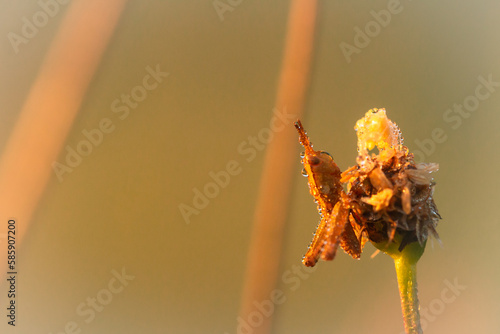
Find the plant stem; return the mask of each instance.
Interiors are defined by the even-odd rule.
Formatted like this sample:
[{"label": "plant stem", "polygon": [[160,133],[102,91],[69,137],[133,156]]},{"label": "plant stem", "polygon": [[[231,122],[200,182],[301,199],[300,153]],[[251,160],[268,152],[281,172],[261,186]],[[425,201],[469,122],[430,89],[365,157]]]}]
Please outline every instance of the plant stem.
[{"label": "plant stem", "polygon": [[396,271],[401,302],[405,330],[407,334],[423,334],[420,322],[419,308],[419,304],[417,292],[416,265],[423,253],[425,248],[425,242],[422,246],[418,242],[414,242],[406,246],[401,252],[398,250],[399,244],[397,236],[394,241],[389,245],[373,244],[378,248],[392,257],[395,263],[395,267]]},{"label": "plant stem", "polygon": [[[413,252],[405,251],[411,245],[407,245],[399,257],[393,257],[396,271],[399,289],[405,329],[407,334],[423,334],[420,323],[419,304],[417,292],[416,270],[416,266],[419,256],[415,259]],[[413,244],[420,247],[417,241]]]}]

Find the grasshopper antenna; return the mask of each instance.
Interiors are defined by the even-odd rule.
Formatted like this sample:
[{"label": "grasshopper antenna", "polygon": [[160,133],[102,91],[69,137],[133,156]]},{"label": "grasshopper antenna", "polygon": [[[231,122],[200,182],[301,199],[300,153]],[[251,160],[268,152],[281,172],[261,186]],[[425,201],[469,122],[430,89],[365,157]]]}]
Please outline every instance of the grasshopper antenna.
[{"label": "grasshopper antenna", "polygon": [[299,134],[299,141],[301,145],[305,148],[306,152],[306,154],[309,154],[313,152],[312,143],[310,142],[306,132],[304,129],[300,120],[297,120],[294,124]]}]

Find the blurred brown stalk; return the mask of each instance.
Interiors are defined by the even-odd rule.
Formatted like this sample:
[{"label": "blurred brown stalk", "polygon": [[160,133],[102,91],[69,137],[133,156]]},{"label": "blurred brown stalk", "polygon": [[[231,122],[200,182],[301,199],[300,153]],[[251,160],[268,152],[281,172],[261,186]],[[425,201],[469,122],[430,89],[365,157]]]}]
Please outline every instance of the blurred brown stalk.
[{"label": "blurred brown stalk", "polygon": [[35,209],[52,173],[52,166],[63,146],[96,69],[114,31],[127,0],[112,0],[103,2],[95,0],[76,0],[71,2],[27,97],[0,161],[0,193],[1,213],[0,222],[7,232],[7,219],[15,219],[17,227],[16,240],[18,245],[26,232]]},{"label": "blurred brown stalk", "polygon": [[[240,316],[252,329],[252,333],[259,334],[271,333],[272,316],[263,315],[261,310],[257,309],[254,303],[270,300],[271,293],[276,286],[280,260],[284,227],[287,213],[298,140],[292,121],[283,131],[274,133],[274,138],[267,147],[264,165],[255,212],[241,305]],[[292,115],[293,119],[297,119],[302,115],[306,94],[311,60],[312,56],[317,4],[316,0],[292,0],[290,8],[284,54],[278,88],[276,107],[279,111]],[[248,321],[250,315],[255,312],[260,313],[264,319],[261,325],[254,326]]]}]

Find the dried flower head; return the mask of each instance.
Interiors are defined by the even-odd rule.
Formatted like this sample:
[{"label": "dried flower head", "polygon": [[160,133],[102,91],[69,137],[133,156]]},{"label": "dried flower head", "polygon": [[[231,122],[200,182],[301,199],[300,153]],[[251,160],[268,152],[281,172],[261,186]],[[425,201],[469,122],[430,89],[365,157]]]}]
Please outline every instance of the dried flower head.
[{"label": "dried flower head", "polygon": [[318,205],[321,216],[320,223],[303,261],[306,266],[314,266],[319,258],[330,260],[334,258],[338,246],[354,258],[359,258],[366,240],[382,247],[392,242],[398,242],[397,248],[400,252],[410,243],[417,242],[423,247],[430,233],[439,240],[436,228],[440,216],[433,199],[434,183],[431,173],[436,172],[439,166],[434,163],[415,163],[412,155],[404,145],[401,133],[397,125],[387,118],[385,109],[371,109],[356,124],[355,128],[358,138],[358,151],[357,164],[341,173],[331,156],[326,152],[314,150],[299,120],[295,125],[300,135],[300,141],[306,150],[301,156],[304,167],[303,174],[308,177],[310,191]]}]

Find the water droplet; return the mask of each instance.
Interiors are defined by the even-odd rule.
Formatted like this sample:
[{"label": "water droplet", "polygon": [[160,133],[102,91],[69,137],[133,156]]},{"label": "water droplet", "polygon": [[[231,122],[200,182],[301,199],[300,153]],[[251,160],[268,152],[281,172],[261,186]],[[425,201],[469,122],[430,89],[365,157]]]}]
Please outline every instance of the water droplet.
[{"label": "water droplet", "polygon": [[301,158],[304,158],[305,156],[305,152],[301,152],[300,155]]},{"label": "water droplet", "polygon": [[304,169],[302,169],[301,174],[302,172],[302,176],[307,177],[308,175],[306,170]]},{"label": "water droplet", "polygon": [[320,153],[325,154],[331,157],[332,158],[334,158],[330,155],[332,154],[327,153],[329,152],[324,151],[320,151]]}]

